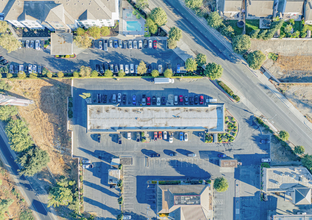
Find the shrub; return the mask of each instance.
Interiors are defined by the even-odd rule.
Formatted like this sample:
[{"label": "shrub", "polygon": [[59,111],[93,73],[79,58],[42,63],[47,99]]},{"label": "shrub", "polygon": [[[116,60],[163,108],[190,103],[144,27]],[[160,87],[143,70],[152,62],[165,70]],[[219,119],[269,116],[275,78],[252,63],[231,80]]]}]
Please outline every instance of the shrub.
[{"label": "shrub", "polygon": [[256,29],[251,32],[250,33],[250,37],[253,39],[257,38],[260,31],[260,29]]},{"label": "shrub", "polygon": [[110,35],[110,29],[108,27],[104,26],[102,26],[100,30],[101,37],[102,36],[106,36]]},{"label": "shrub", "polygon": [[77,77],[79,77],[79,73],[76,71],[73,72],[73,77],[79,78]]},{"label": "shrub", "polygon": [[81,36],[85,34],[85,30],[83,28],[79,28],[76,30],[76,34],[79,36]]},{"label": "shrub", "polygon": [[124,71],[121,69],[120,71],[119,69],[118,76],[120,77],[124,77],[126,75]]},{"label": "shrub", "polygon": [[206,65],[205,74],[207,76],[212,80],[218,79],[222,76],[223,72],[223,69],[221,65],[214,63],[208,63],[208,65]]},{"label": "shrub", "polygon": [[94,69],[91,73],[91,77],[98,77],[99,73],[95,70]]},{"label": "shrub", "polygon": [[166,69],[164,72],[164,77],[169,78],[171,78],[173,74],[172,69]]},{"label": "shrub", "polygon": [[177,41],[174,40],[169,38],[167,41],[167,45],[169,49],[175,49],[177,46]]},{"label": "shrub", "polygon": [[231,38],[235,35],[234,30],[232,27],[232,26],[229,25],[229,26],[222,27],[221,30],[221,34],[227,37]]},{"label": "shrub", "polygon": [[193,72],[197,70],[197,64],[196,60],[192,58],[188,58],[185,63],[186,70],[190,72]]},{"label": "shrub", "polygon": [[285,131],[281,131],[279,132],[279,136],[283,141],[287,141],[289,138],[289,133]]},{"label": "shrub", "polygon": [[109,70],[106,70],[104,74],[105,77],[112,77],[113,76],[113,72]]},{"label": "shrub", "polygon": [[216,29],[218,29],[221,25],[223,21],[223,20],[217,11],[213,11],[215,12],[211,12],[208,17],[207,19],[208,25]]},{"label": "shrub", "polygon": [[25,79],[26,77],[26,76],[25,72],[21,71],[22,72],[18,72],[18,78],[21,79]]},{"label": "shrub", "polygon": [[48,78],[52,78],[53,76],[54,75],[50,72],[48,72],[47,75]]},{"label": "shrub", "polygon": [[58,78],[63,78],[64,77],[64,73],[60,71],[60,72],[57,73]]},{"label": "shrub", "polygon": [[268,58],[274,61],[276,61],[278,58],[278,54],[270,52],[268,55]]},{"label": "shrub", "polygon": [[305,152],[305,148],[302,146],[297,146],[294,148],[294,152],[297,154],[303,154]]},{"label": "shrub", "polygon": [[157,70],[152,70],[151,74],[153,78],[154,77],[155,78],[159,76],[159,71]]},{"label": "shrub", "polygon": [[88,32],[90,36],[96,39],[99,39],[101,36],[100,32],[101,32],[100,28],[97,26],[93,26],[89,28],[88,27]]},{"label": "shrub", "polygon": [[260,68],[265,60],[266,60],[266,56],[260,51],[253,51],[253,52],[248,54],[247,62],[251,68],[256,70]]},{"label": "shrub", "polygon": [[236,53],[243,54],[247,52],[251,46],[251,44],[250,37],[247,35],[239,35],[233,38],[232,45],[233,49]]},{"label": "shrub", "polygon": [[37,78],[37,74],[35,73],[31,73],[29,76],[29,78],[36,79]]},{"label": "shrub", "polygon": [[226,85],[221,81],[217,81],[220,86],[231,96],[235,95],[234,94],[234,92]]},{"label": "shrub", "polygon": [[234,94],[233,97],[238,103],[240,101],[240,97],[239,96]]},{"label": "shrub", "polygon": [[92,69],[89,67],[85,66],[81,66],[80,69],[79,75],[82,77],[90,77]]},{"label": "shrub", "polygon": [[261,30],[257,38],[260,39],[264,39],[264,37],[265,37],[268,30],[264,29],[266,30]]},{"label": "shrub", "polygon": [[10,73],[7,73],[6,77],[7,75],[7,79],[9,79],[13,77],[14,76]]},{"label": "shrub", "polygon": [[229,187],[228,182],[224,177],[220,177],[216,179],[215,178],[214,184],[214,188],[215,188],[217,192],[223,192],[227,191],[228,187]]},{"label": "shrub", "polygon": [[185,0],[186,6],[191,9],[195,9],[199,8],[203,6],[203,0]]},{"label": "shrub", "polygon": [[70,58],[70,55],[66,55],[65,58]]}]

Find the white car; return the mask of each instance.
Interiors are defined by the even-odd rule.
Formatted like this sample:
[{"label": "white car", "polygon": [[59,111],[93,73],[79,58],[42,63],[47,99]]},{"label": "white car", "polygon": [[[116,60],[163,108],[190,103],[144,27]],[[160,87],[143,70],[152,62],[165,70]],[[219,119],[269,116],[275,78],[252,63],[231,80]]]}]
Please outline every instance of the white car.
[{"label": "white car", "polygon": [[167,131],[164,131],[163,134],[163,139],[166,140],[167,138]]},{"label": "white car", "polygon": [[40,42],[41,41],[37,40],[35,42],[35,48],[36,50],[40,50]]},{"label": "white car", "polygon": [[92,162],[88,159],[84,159],[83,161],[82,159],[82,163],[85,164],[90,164]]},{"label": "white car", "polygon": [[134,64],[130,64],[130,73],[134,73]]},{"label": "white car", "polygon": [[157,97],[157,106],[160,106],[161,104],[161,98],[159,97]]},{"label": "white car", "polygon": [[125,73],[128,74],[129,72],[129,65],[125,65]]},{"label": "white car", "polygon": [[169,143],[173,143],[173,135],[171,133],[169,136]]},{"label": "white car", "polygon": [[120,70],[124,71],[124,69],[123,64],[120,64]]},{"label": "white car", "polygon": [[137,49],[137,41],[133,41],[133,48],[136,49]]},{"label": "white car", "polygon": [[91,164],[84,164],[82,165],[84,169],[91,168],[93,168],[93,165]]},{"label": "white car", "polygon": [[32,73],[32,64],[29,64],[28,67],[28,73]]},{"label": "white car", "polygon": [[163,70],[162,65],[158,65],[158,70],[161,75],[162,72],[162,68]]},{"label": "white car", "polygon": [[24,71],[23,65],[19,65],[19,72]]},{"label": "white car", "polygon": [[139,42],[139,47],[138,45],[139,49],[142,49],[142,40],[137,41]]},{"label": "white car", "polygon": [[129,40],[129,49],[132,49],[132,42],[133,41]]},{"label": "white car", "polygon": [[122,97],[121,93],[118,93],[118,97],[117,100],[119,104],[121,101],[121,97]]},{"label": "white car", "polygon": [[37,67],[36,65],[32,65],[32,72],[35,73],[36,73]]},{"label": "white car", "polygon": [[184,141],[188,141],[188,133],[185,132],[184,135]]},{"label": "white car", "polygon": [[269,158],[263,158],[262,157],[261,162],[268,162],[266,163],[271,162],[271,159]]},{"label": "white car", "polygon": [[131,140],[131,132],[128,132],[127,135],[127,139],[130,140]]},{"label": "white car", "polygon": [[152,48],[152,40],[149,40],[148,47],[151,48]]}]

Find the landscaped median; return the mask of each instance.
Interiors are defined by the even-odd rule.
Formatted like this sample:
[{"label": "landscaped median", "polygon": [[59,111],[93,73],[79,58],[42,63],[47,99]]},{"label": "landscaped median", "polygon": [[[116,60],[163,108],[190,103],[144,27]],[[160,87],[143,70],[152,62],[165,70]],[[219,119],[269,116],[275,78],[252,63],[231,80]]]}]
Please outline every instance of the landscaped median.
[{"label": "landscaped median", "polygon": [[239,96],[234,94],[234,93],[226,84],[219,80],[216,80],[219,86],[232,98],[236,101],[238,102],[240,101],[240,97]]}]

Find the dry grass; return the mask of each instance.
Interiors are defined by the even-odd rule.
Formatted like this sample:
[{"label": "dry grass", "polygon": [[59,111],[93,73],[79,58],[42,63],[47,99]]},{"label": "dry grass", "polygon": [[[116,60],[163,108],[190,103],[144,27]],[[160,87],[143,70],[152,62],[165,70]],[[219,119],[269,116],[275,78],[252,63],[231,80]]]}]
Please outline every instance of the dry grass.
[{"label": "dry grass", "polygon": [[296,71],[294,70],[301,71],[312,71],[312,56],[279,56],[276,62],[276,63],[282,70],[291,71]]}]

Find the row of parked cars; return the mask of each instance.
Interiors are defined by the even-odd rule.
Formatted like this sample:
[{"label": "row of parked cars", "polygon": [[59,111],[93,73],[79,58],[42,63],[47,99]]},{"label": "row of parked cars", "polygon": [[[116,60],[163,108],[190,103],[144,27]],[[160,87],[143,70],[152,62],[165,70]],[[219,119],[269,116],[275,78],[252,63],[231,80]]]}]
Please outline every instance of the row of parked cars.
[{"label": "row of parked cars", "polygon": [[4,57],[0,55],[0,65],[4,66],[8,64],[8,62]]},{"label": "row of parked cars", "polygon": [[108,51],[109,46],[111,48],[137,49],[148,48],[152,48],[157,49],[157,40],[146,40],[148,39],[140,40],[116,40],[118,39],[112,40],[112,39],[110,40],[100,40],[98,43],[98,49],[106,51]]},{"label": "row of parked cars", "polygon": [[44,40],[27,40],[25,41],[21,41],[23,49],[24,48],[30,48],[38,50],[42,49],[42,47],[44,44]]},{"label": "row of parked cars", "polygon": [[19,72],[23,71],[27,74],[34,73],[42,74],[42,66],[34,64],[28,64],[22,65],[24,64],[16,65],[16,66],[12,64],[9,67],[9,73],[13,74],[13,73],[17,74]]},{"label": "row of parked cars", "polygon": [[[148,105],[155,105],[159,106],[162,105],[166,105],[167,101],[166,97],[164,96],[160,97],[160,96],[155,97],[157,96],[147,97],[144,93],[139,101],[137,95],[132,95],[132,105],[142,104],[143,106]],[[204,96],[202,95],[188,96],[189,95],[182,96],[184,95],[175,95],[174,98],[174,105],[203,105],[204,103]],[[119,93],[117,94],[112,94],[111,97],[111,102],[114,104],[118,103],[127,104],[127,96],[128,95]],[[97,94],[97,100],[96,98],[97,103],[107,103],[109,102],[108,97],[106,94]]]}]

